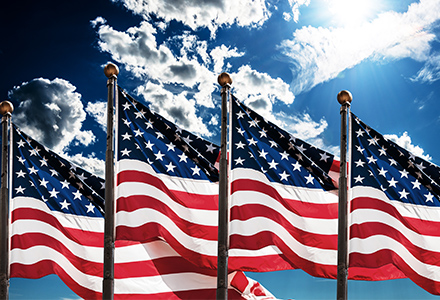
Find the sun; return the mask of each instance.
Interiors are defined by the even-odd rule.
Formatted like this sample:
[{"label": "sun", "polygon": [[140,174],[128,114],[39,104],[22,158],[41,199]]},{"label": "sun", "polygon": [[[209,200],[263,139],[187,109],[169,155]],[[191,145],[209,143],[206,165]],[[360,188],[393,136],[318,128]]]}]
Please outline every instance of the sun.
[{"label": "sun", "polygon": [[329,12],[332,16],[333,21],[340,26],[352,26],[359,25],[368,21],[375,13],[378,6],[377,0],[327,0]]}]

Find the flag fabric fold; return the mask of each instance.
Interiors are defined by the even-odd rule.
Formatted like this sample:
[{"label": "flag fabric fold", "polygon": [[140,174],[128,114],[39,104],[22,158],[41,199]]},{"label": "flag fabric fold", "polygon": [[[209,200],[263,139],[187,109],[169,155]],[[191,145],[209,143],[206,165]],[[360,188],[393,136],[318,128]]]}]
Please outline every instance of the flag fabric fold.
[{"label": "flag fabric fold", "polygon": [[293,136],[259,115],[233,97],[231,113],[231,127],[232,133],[231,148],[231,207],[229,268],[253,271],[270,271],[300,268],[313,276],[336,278],[338,200],[336,182],[339,171],[339,163],[332,154],[323,151]]},{"label": "flag fabric fold", "polygon": [[365,124],[355,115],[351,114],[352,157],[351,162],[351,193],[349,223],[349,279],[382,280],[407,277],[432,294],[440,295],[440,171],[439,167],[416,156],[391,141],[386,139],[379,133]]},{"label": "flag fabric fold", "polygon": [[[26,135],[13,124],[12,155],[11,242],[11,277],[36,279],[55,273],[71,290],[84,299],[102,299],[102,293],[104,210],[104,180],[74,165],[46,148]],[[215,298],[216,288],[216,270],[200,268],[181,256],[163,240],[156,238],[143,243],[135,241],[117,240],[115,247],[115,299],[206,299]],[[269,292],[238,271],[230,274],[230,299],[256,299],[260,297],[274,298]]]}]

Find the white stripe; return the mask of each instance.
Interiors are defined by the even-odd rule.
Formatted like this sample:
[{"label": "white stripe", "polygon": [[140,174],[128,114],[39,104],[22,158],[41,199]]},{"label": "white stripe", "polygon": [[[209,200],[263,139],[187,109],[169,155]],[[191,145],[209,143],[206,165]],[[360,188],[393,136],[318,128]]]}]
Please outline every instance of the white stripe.
[{"label": "white stripe", "polygon": [[142,172],[153,175],[163,181],[165,185],[171,190],[182,191],[190,193],[198,194],[203,195],[218,195],[218,184],[205,179],[198,179],[183,178],[175,176],[170,176],[166,174],[160,174],[156,173],[152,167],[147,163],[141,161],[135,160],[123,159],[119,161],[118,160],[117,164],[119,172],[126,171],[137,171]]},{"label": "white stripe", "polygon": [[290,223],[292,227],[298,228],[305,231],[320,234],[337,234],[338,218],[332,219],[312,218],[299,216],[285,208],[281,203],[269,196],[259,192],[247,191],[234,192],[231,197],[232,207],[237,206],[245,206],[241,209],[245,210],[247,204],[259,204],[275,210],[280,214],[285,217],[286,221]]},{"label": "white stripe", "polygon": [[317,263],[327,265],[336,265],[337,250],[322,249],[308,246],[301,243],[291,236],[291,234],[281,225],[269,219],[262,217],[256,217],[245,221],[235,220],[231,220],[231,230],[230,234],[237,234],[246,236],[250,236],[259,233],[257,232],[267,231],[271,232],[278,236],[291,250],[299,256],[307,260]]},{"label": "white stripe", "polygon": [[102,277],[98,277],[86,274],[81,272],[72,265],[70,261],[64,256],[60,253],[53,249],[49,247],[43,246],[37,246],[27,249],[11,249],[11,263],[18,263],[28,265],[34,264],[41,261],[47,260],[52,261],[59,265],[71,278],[81,286],[82,286],[97,292],[101,292],[102,284]]},{"label": "white stripe", "polygon": [[256,257],[274,255],[278,255],[282,254],[282,252],[278,247],[274,245],[270,245],[263,248],[254,250],[248,249],[231,248],[229,251],[229,257],[242,257],[240,256],[247,257]]},{"label": "white stripe", "polygon": [[426,264],[422,262],[417,259],[401,244],[393,239],[386,236],[381,235],[377,235],[364,239],[354,238],[350,239],[349,244],[350,253],[372,254],[373,253],[384,249],[388,249],[394,252],[401,257],[404,262],[412,269],[421,276],[428,278],[432,280],[440,282],[440,267],[438,266]]},{"label": "white stripe", "polygon": [[29,197],[14,197],[11,202],[11,211],[20,208],[30,208],[42,211],[51,215],[55,216],[60,223],[63,227],[83,230],[93,232],[104,232],[104,218],[100,217],[95,217],[81,216],[65,213],[55,211],[51,211],[47,206],[42,200]]},{"label": "white stripe", "polygon": [[422,220],[440,222],[440,207],[436,207],[419,205],[407,203],[395,200],[389,200],[385,193],[380,190],[376,188],[368,187],[356,186],[352,188],[352,199],[359,197],[365,197],[374,198],[382,201],[391,205],[396,208],[400,215],[407,217],[414,218]]},{"label": "white stripe", "polygon": [[[178,215],[181,219],[198,224],[209,226],[217,226],[218,218],[218,210],[212,210],[188,208],[176,202],[168,196],[168,194],[157,188],[149,184],[133,182],[127,182],[119,185],[117,189],[118,200],[121,197],[127,197],[139,195],[140,196],[149,196],[158,200],[163,203]],[[116,221],[116,225],[120,225],[119,221]],[[147,218],[142,220],[148,220],[148,215]],[[126,221],[130,222],[130,218]],[[132,221],[136,220],[134,217]]]},{"label": "white stripe", "polygon": [[[118,226],[124,225],[130,227],[137,227],[138,225],[156,222],[169,231],[174,238],[186,248],[204,255],[217,256],[217,241],[212,241],[204,239],[192,237],[184,232],[167,216],[153,209],[142,209],[131,213],[122,211],[118,212],[116,216]],[[211,228],[211,230],[217,230],[217,228]],[[147,220],[145,217],[147,215]]]},{"label": "white stripe", "polygon": [[255,180],[272,187],[275,188],[282,198],[287,199],[300,200],[305,203],[319,203],[327,204],[338,203],[338,199],[337,190],[329,192],[318,188],[310,188],[300,187],[282,184],[269,181],[264,174],[258,171],[252,169],[244,168],[234,168],[231,173],[231,181],[242,179],[248,179]]},{"label": "white stripe", "polygon": [[392,216],[385,212],[375,209],[355,209],[351,214],[351,222],[350,226],[356,224],[360,224],[372,222],[377,222],[385,224],[393,228],[404,236],[413,244],[423,249],[431,251],[440,252],[440,236],[428,236],[420,234],[410,229],[404,225],[396,218]]},{"label": "white stripe", "polygon": [[146,243],[141,243],[124,246],[117,246],[115,250],[115,264],[120,263],[126,263],[152,260],[160,258],[172,257],[176,257],[181,256],[163,241],[153,241]]}]

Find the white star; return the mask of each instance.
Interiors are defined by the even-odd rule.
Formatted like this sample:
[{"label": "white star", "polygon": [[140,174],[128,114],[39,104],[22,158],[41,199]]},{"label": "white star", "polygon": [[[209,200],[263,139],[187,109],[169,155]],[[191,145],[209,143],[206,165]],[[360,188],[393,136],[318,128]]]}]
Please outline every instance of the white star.
[{"label": "white star", "polygon": [[259,157],[264,157],[262,158],[266,159],[266,154],[267,156],[268,152],[265,152],[263,148],[262,151],[258,151],[259,153]]},{"label": "white star", "polygon": [[238,141],[240,142],[235,144],[237,149],[244,149],[244,146],[247,144],[245,144],[240,141]]},{"label": "white star", "polygon": [[292,164],[293,168],[294,166],[293,171],[298,170],[296,171],[301,171],[301,166],[299,162],[297,160],[295,164]]},{"label": "white star", "polygon": [[130,140],[130,139],[132,135],[128,134],[128,132],[126,133],[123,135],[122,134],[123,140]]},{"label": "white star", "polygon": [[124,110],[130,109],[130,104],[127,102],[121,106],[125,107],[124,108]]},{"label": "white star", "polygon": [[39,180],[40,182],[40,186],[45,186],[43,187],[47,188],[47,183],[50,183],[43,178],[43,180]]},{"label": "white star", "polygon": [[300,152],[302,152],[306,151],[306,149],[301,143],[301,145],[296,147]]},{"label": "white star", "polygon": [[304,177],[307,181],[306,184],[309,183],[313,184],[314,177],[310,174],[308,176]]},{"label": "white star", "polygon": [[416,179],[416,181],[410,183],[414,184],[413,185],[413,189],[417,189],[416,188],[420,190],[421,183]]},{"label": "white star", "polygon": [[273,169],[271,168],[275,169],[278,167],[275,167],[279,164],[275,162],[273,158],[272,162],[269,163],[269,165],[270,167],[268,168]]},{"label": "white star", "polygon": [[386,150],[382,148],[381,147],[378,151],[380,152],[380,156],[385,155],[386,157]]},{"label": "white star", "polygon": [[430,201],[428,202],[434,202],[433,199],[434,196],[429,192],[427,195],[423,195],[426,197],[425,203],[426,202]]},{"label": "white star", "polygon": [[152,147],[155,145],[149,141],[151,140],[148,140],[148,144],[146,141],[145,143],[145,147],[151,150],[152,152]]},{"label": "white star", "polygon": [[240,164],[243,165],[243,163],[245,160],[240,157],[236,159],[234,159],[236,163],[236,165]]},{"label": "white star", "polygon": [[123,155],[129,156],[129,155],[131,151],[130,149],[129,151],[126,147],[125,149],[121,151],[121,156],[125,156]]},{"label": "white star", "polygon": [[90,213],[94,213],[94,208],[95,208],[93,204],[90,202],[89,205],[84,206],[87,208],[87,213],[92,212]]},{"label": "white star", "polygon": [[207,152],[213,153],[214,150],[218,148],[216,147],[212,144],[206,145],[207,147],[206,153]]},{"label": "white star", "polygon": [[279,174],[281,178],[281,180],[285,180],[288,181],[288,179],[287,179],[290,175],[285,172],[287,171],[283,171],[283,173]]},{"label": "white star", "polygon": [[25,144],[26,143],[22,140],[21,140],[17,142],[18,148],[23,147]]},{"label": "white star", "polygon": [[355,179],[355,183],[359,182],[362,183],[364,182],[362,181],[366,178],[360,176],[359,174],[358,176],[353,179]]},{"label": "white star", "polygon": [[396,187],[396,183],[398,183],[398,181],[395,181],[393,177],[392,179],[387,182],[389,182],[389,186],[392,187]]},{"label": "white star", "polygon": [[15,188],[16,190],[17,195],[19,193],[20,193],[24,194],[24,190],[27,189],[20,186],[17,188]]},{"label": "white star", "polygon": [[238,133],[243,136],[245,132],[242,128],[236,128]]},{"label": "white star", "polygon": [[48,160],[44,157],[40,160],[41,166],[40,164],[41,167],[46,166],[48,166],[47,161]]},{"label": "white star", "polygon": [[52,172],[51,173],[52,178],[53,177],[58,175],[58,172],[56,170],[52,169],[48,171]]},{"label": "white star", "polygon": [[191,168],[191,169],[193,172],[193,174],[191,175],[195,176],[196,174],[200,176],[200,173],[199,173],[201,170],[196,164],[194,168]]},{"label": "white star", "polygon": [[132,131],[135,133],[135,137],[140,136],[141,136],[145,133],[143,132],[139,129]]},{"label": "white star", "polygon": [[173,165],[171,161],[167,166],[166,164],[167,172],[174,172],[174,168],[175,168],[177,167]]},{"label": "white star", "polygon": [[36,147],[33,149],[29,150],[31,156],[32,156],[36,155],[35,156],[39,155],[39,151],[42,150],[37,147]]},{"label": "white star", "polygon": [[[147,121],[146,123],[145,121],[146,129],[150,129],[153,128],[153,125],[151,124],[155,123],[149,119],[148,123]],[[167,126],[169,127],[168,124]]]},{"label": "white star", "polygon": [[66,199],[62,202],[60,202],[61,206],[61,209],[67,209],[67,211],[70,204],[71,206],[71,203],[68,203]]},{"label": "white star", "polygon": [[409,195],[409,193],[404,190],[406,189],[403,189],[400,193],[399,191],[400,197],[400,199],[404,198],[407,199],[407,195]]},{"label": "white star", "polygon": [[134,113],[136,117],[136,120],[138,118],[142,118],[143,117],[145,112],[141,109],[141,111],[137,112]]},{"label": "white star", "polygon": [[253,138],[249,139],[248,140],[249,144],[253,146],[257,144],[257,140],[256,142]]},{"label": "white star", "polygon": [[359,160],[355,162],[357,168],[358,167],[364,167],[362,166],[366,163],[360,159]]},{"label": "white star", "polygon": [[364,133],[360,128],[357,132],[356,130],[357,137],[362,136],[363,136],[363,132]]},{"label": "white star", "polygon": [[280,153],[281,157],[281,160],[285,159],[288,160],[289,155],[288,154],[285,150],[283,153]]},{"label": "white star", "polygon": [[176,147],[171,141],[170,144],[166,144],[167,148],[168,148],[167,151],[171,151],[175,152],[175,147]]},{"label": "white star", "polygon": [[81,196],[82,196],[81,192],[78,190],[75,191],[77,192],[72,193],[74,197],[74,199],[78,199],[81,200]]},{"label": "white star", "polygon": [[164,135],[160,132],[156,132],[157,138],[158,139],[163,139],[164,137]]},{"label": "white star", "polygon": [[156,160],[161,160],[162,161],[163,160],[163,156],[165,156],[165,154],[162,154],[160,150],[159,150],[157,154],[153,154],[156,156]]},{"label": "white star", "polygon": [[23,157],[19,156],[17,156],[18,161],[22,164],[24,165],[25,160],[26,161]]},{"label": "white star", "polygon": [[271,140],[268,142],[271,144],[271,148],[276,147],[278,147],[278,145],[275,141]]},{"label": "white star", "polygon": [[365,149],[364,149],[360,146],[356,145],[356,150],[362,154],[364,150],[365,151]]},{"label": "white star", "polygon": [[65,179],[62,183],[61,181],[62,187],[62,189],[66,188],[69,189],[69,185],[70,185],[68,181]]},{"label": "white star", "polygon": [[267,130],[266,130],[263,128],[260,132],[259,130],[260,136],[260,138],[265,137],[267,137]]},{"label": "white star", "polygon": [[189,144],[194,140],[191,140],[189,135],[185,138],[186,137],[181,138],[188,144]]},{"label": "white star", "polygon": [[187,158],[188,158],[185,153],[181,153],[183,154],[177,156],[180,158],[179,162],[185,161],[183,162],[187,163]]},{"label": "white star", "polygon": [[127,126],[130,126],[131,122],[129,120],[125,119],[123,119],[123,123]]},{"label": "white star", "polygon": [[394,159],[390,158],[389,161],[390,159],[390,166],[396,165],[397,167],[397,163]]},{"label": "white star", "polygon": [[241,111],[240,111],[236,114],[238,119],[242,118],[246,115]]},{"label": "white star", "polygon": [[84,181],[88,178],[84,175],[84,173],[81,174],[76,176],[82,181]]},{"label": "white star", "polygon": [[367,157],[369,165],[371,163],[376,163],[377,159],[374,158],[374,156],[369,156],[371,157]]},{"label": "white star", "polygon": [[399,171],[401,174],[401,178],[406,177],[404,178],[408,178],[408,174],[410,174],[405,170],[401,171]]},{"label": "white star", "polygon": [[38,170],[34,168],[36,167],[32,166],[32,167],[27,169],[29,169],[30,174],[37,174]]},{"label": "white star", "polygon": [[23,171],[21,170],[18,172],[16,172],[17,176],[17,178],[23,177],[24,178],[25,178],[25,174],[27,174]]},{"label": "white star", "polygon": [[328,153],[323,152],[325,153],[320,153],[321,158],[319,159],[322,160],[325,162],[327,162],[327,159],[331,157],[326,154]]},{"label": "white star", "polygon": [[386,173],[389,172],[382,167],[380,170],[378,168],[379,174],[380,175],[386,178]]},{"label": "white star", "polygon": [[55,190],[55,189],[54,187],[52,191],[49,191],[50,197],[58,198],[57,197],[57,195],[59,192]]}]

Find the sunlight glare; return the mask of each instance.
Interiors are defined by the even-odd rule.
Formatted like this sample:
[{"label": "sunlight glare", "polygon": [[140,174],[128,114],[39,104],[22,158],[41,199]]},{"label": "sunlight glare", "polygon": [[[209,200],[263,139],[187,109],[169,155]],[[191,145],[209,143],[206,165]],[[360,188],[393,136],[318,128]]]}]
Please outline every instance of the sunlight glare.
[{"label": "sunlight glare", "polygon": [[368,21],[369,17],[370,19],[374,13],[376,7],[377,1],[373,0],[327,0],[329,6],[329,10],[332,15],[336,24],[344,26],[348,26],[359,25],[363,23]]}]

